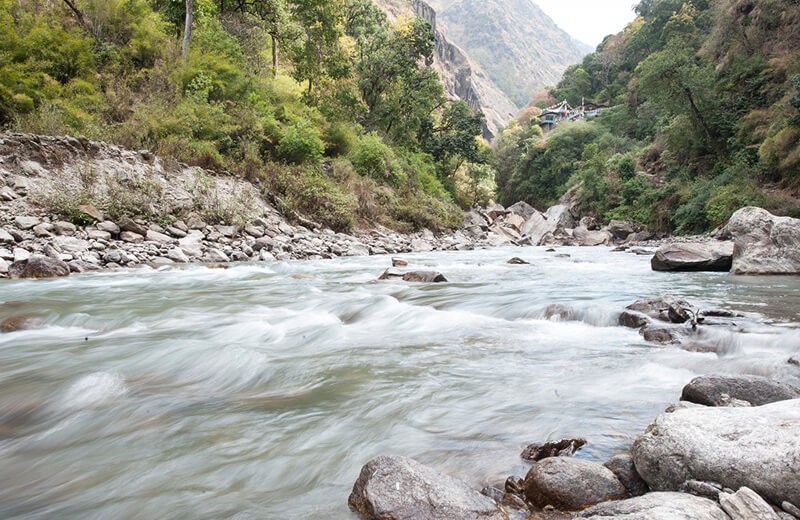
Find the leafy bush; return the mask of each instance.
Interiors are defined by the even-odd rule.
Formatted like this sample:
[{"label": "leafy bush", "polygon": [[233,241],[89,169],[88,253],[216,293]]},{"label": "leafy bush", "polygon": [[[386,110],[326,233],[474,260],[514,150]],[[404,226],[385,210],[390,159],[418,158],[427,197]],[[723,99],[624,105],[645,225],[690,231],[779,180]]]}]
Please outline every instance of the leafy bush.
[{"label": "leafy bush", "polygon": [[281,140],[276,149],[277,156],[282,159],[290,163],[297,164],[301,164],[307,162],[319,162],[322,158],[325,149],[325,145],[321,137],[321,133],[309,123],[304,122],[289,126],[284,130]]},{"label": "leafy bush", "polygon": [[398,185],[405,180],[406,176],[394,152],[375,132],[362,135],[357,141],[349,157],[353,165],[358,173],[393,185]]}]

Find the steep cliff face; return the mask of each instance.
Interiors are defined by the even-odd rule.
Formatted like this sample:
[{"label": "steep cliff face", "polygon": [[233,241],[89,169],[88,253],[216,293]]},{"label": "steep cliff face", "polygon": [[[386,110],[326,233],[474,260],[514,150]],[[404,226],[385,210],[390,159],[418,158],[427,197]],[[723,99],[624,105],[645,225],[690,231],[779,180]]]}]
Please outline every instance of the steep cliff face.
[{"label": "steep cliff face", "polygon": [[377,4],[387,11],[390,17],[396,18],[410,11],[428,21],[434,29],[436,40],[435,53],[433,66],[439,73],[447,94],[450,98],[463,100],[474,110],[483,112],[485,118],[483,132],[485,138],[490,139],[496,135],[499,128],[506,125],[516,114],[518,110],[514,103],[496,86],[485,71],[481,67],[470,60],[464,51],[448,39],[447,35],[440,29],[435,9],[424,0],[409,0],[405,3],[394,0],[376,0]]},{"label": "steep cliff face", "polygon": [[525,106],[536,91],[547,85],[556,85],[567,66],[579,62],[591,49],[563,31],[531,0],[426,0],[438,13],[438,29],[447,35],[448,39],[466,52],[474,63],[480,66],[491,81],[519,107]]}]

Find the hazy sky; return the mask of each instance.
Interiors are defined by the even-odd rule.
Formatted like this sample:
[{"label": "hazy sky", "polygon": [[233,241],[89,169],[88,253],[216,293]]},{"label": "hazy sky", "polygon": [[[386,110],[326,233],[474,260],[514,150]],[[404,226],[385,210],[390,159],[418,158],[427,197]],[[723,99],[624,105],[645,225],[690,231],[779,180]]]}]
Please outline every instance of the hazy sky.
[{"label": "hazy sky", "polygon": [[636,17],[632,9],[634,5],[638,4],[638,0],[532,0],[555,21],[557,25],[579,40],[594,47],[599,44],[606,35],[619,32]]}]

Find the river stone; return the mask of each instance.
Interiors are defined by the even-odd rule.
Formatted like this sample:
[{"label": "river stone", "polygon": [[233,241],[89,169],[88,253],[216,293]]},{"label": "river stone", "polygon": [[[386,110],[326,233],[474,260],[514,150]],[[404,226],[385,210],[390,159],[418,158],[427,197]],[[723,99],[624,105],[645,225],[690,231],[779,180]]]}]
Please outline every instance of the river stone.
[{"label": "river stone", "polygon": [[40,327],[43,320],[38,316],[30,314],[21,314],[19,315],[14,315],[4,319],[0,323],[0,332],[5,333],[34,329]]},{"label": "river stone", "polygon": [[653,492],[642,496],[625,500],[608,502],[596,505],[580,513],[576,518],[594,520],[730,520],[727,514],[721,509],[717,503],[708,499],[687,494],[674,492]]},{"label": "river stone", "polygon": [[573,236],[578,246],[592,246],[607,245],[612,242],[613,236],[606,230],[601,230],[591,231],[584,227],[580,226],[573,230]]},{"label": "river stone", "polygon": [[188,263],[189,259],[180,247],[176,247],[171,249],[170,249],[166,257],[177,263]]},{"label": "river stone", "polygon": [[525,495],[529,501],[538,507],[544,507],[551,505],[560,510],[576,511],[601,502],[625,498],[627,493],[624,487],[613,473],[607,468],[599,464],[584,460],[566,457],[550,457],[533,465],[525,478]]},{"label": "river stone", "polygon": [[70,271],[69,266],[62,261],[39,255],[34,255],[27,259],[15,262],[9,266],[8,273],[10,278],[41,278],[60,277],[69,275]]},{"label": "river stone", "polygon": [[755,207],[746,207],[735,212],[721,232],[722,237],[731,236],[735,242],[731,272],[735,274],[796,274],[800,272],[800,219],[775,216],[763,209]]},{"label": "river stone", "polygon": [[120,239],[125,242],[132,243],[142,243],[144,240],[144,236],[138,233],[126,230],[120,233]]},{"label": "river stone", "polygon": [[731,271],[734,243],[730,241],[717,241],[713,240],[701,243],[679,243],[667,244],[659,248],[651,260],[651,268],[655,271]]},{"label": "river stone", "polygon": [[29,259],[32,255],[32,253],[26,249],[18,247],[13,248],[13,258],[14,262],[23,261]]},{"label": "river stone", "polygon": [[123,217],[118,220],[118,225],[121,231],[125,232],[125,231],[137,234],[143,237],[147,234],[147,228],[128,217]]},{"label": "river stone", "polygon": [[16,227],[22,230],[27,230],[31,229],[37,225],[41,223],[41,221],[38,217],[32,216],[17,216],[14,220]]},{"label": "river stone", "polygon": [[8,272],[9,265],[7,261],[1,257],[0,258],[0,274],[6,275]]},{"label": "river stone", "polygon": [[785,383],[774,381],[764,377],[749,375],[708,375],[697,377],[683,388],[681,400],[708,406],[725,406],[733,399],[744,401],[756,406],[784,400],[800,398],[800,389]]},{"label": "river stone", "polygon": [[650,490],[637,471],[632,457],[627,453],[616,455],[604,464],[621,482],[631,496],[642,496]]},{"label": "river stone", "polygon": [[402,280],[409,282],[434,283],[439,283],[449,281],[441,273],[433,271],[413,271],[402,274]]},{"label": "river stone", "polygon": [[0,228],[0,243],[15,243],[15,240],[13,236],[7,231],[3,228]]},{"label": "river stone", "polygon": [[34,235],[38,238],[44,238],[52,236],[52,232],[54,228],[51,223],[44,222],[37,225],[33,228]]},{"label": "river stone", "polygon": [[226,263],[230,262],[230,259],[224,252],[217,248],[209,248],[203,258],[205,262],[214,264],[217,263]]},{"label": "river stone", "polygon": [[469,487],[465,482],[438,472],[409,458],[400,456],[380,456],[371,460],[363,467],[350,495],[349,504],[367,520],[478,520],[503,520],[508,519],[494,501]]},{"label": "river stone", "polygon": [[566,456],[570,456],[586,444],[586,440],[581,437],[576,439],[562,439],[557,441],[542,443],[536,443],[530,444],[525,448],[521,454],[522,459],[530,461],[539,461],[549,457]]},{"label": "river stone", "polygon": [[55,231],[57,235],[73,235],[77,231],[77,227],[73,223],[65,221],[58,221],[53,224]]},{"label": "river stone", "polygon": [[749,487],[772,502],[779,504],[784,500],[794,503],[800,502],[800,488],[797,476],[800,472],[800,444],[797,440],[797,434],[800,429],[800,398],[753,407],[734,407],[712,408],[688,404],[679,407],[672,412],[661,414],[633,444],[631,451],[637,469],[650,488],[656,490],[677,490],[687,480],[695,480],[716,482],[727,488]]},{"label": "river stone", "polygon": [[107,232],[114,236],[118,235],[121,231],[121,229],[118,225],[111,221],[104,221],[96,223],[96,229]]},{"label": "river stone", "polygon": [[513,257],[507,261],[508,264],[517,265],[527,265],[531,263],[518,257]]},{"label": "river stone", "polygon": [[555,226],[554,222],[548,221],[544,214],[539,212],[535,212],[527,219],[520,232],[523,238],[528,240],[531,245],[536,246],[540,245],[544,237],[549,233],[555,232]]},{"label": "river stone", "polygon": [[772,509],[760,496],[751,489],[747,487],[742,487],[735,493],[720,493],[719,498],[720,504],[723,510],[730,516],[732,520],[780,520],[779,516]]},{"label": "river stone", "polygon": [[189,257],[198,258],[202,257],[203,252],[202,241],[204,237],[203,233],[198,230],[193,230],[185,237],[178,240],[179,246],[184,253]]},{"label": "river stone", "polygon": [[154,230],[148,229],[145,236],[146,240],[163,244],[169,244],[173,243],[174,239],[167,235],[160,232]]}]

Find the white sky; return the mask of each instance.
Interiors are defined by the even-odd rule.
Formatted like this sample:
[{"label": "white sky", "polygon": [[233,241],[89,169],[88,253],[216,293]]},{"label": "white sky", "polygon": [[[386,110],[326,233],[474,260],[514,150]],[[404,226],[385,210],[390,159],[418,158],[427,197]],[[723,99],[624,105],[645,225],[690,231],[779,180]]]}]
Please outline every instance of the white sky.
[{"label": "white sky", "polygon": [[606,35],[617,33],[636,17],[633,8],[639,0],[533,0],[540,8],[554,20],[556,24],[577,39],[594,47],[598,45]]}]

